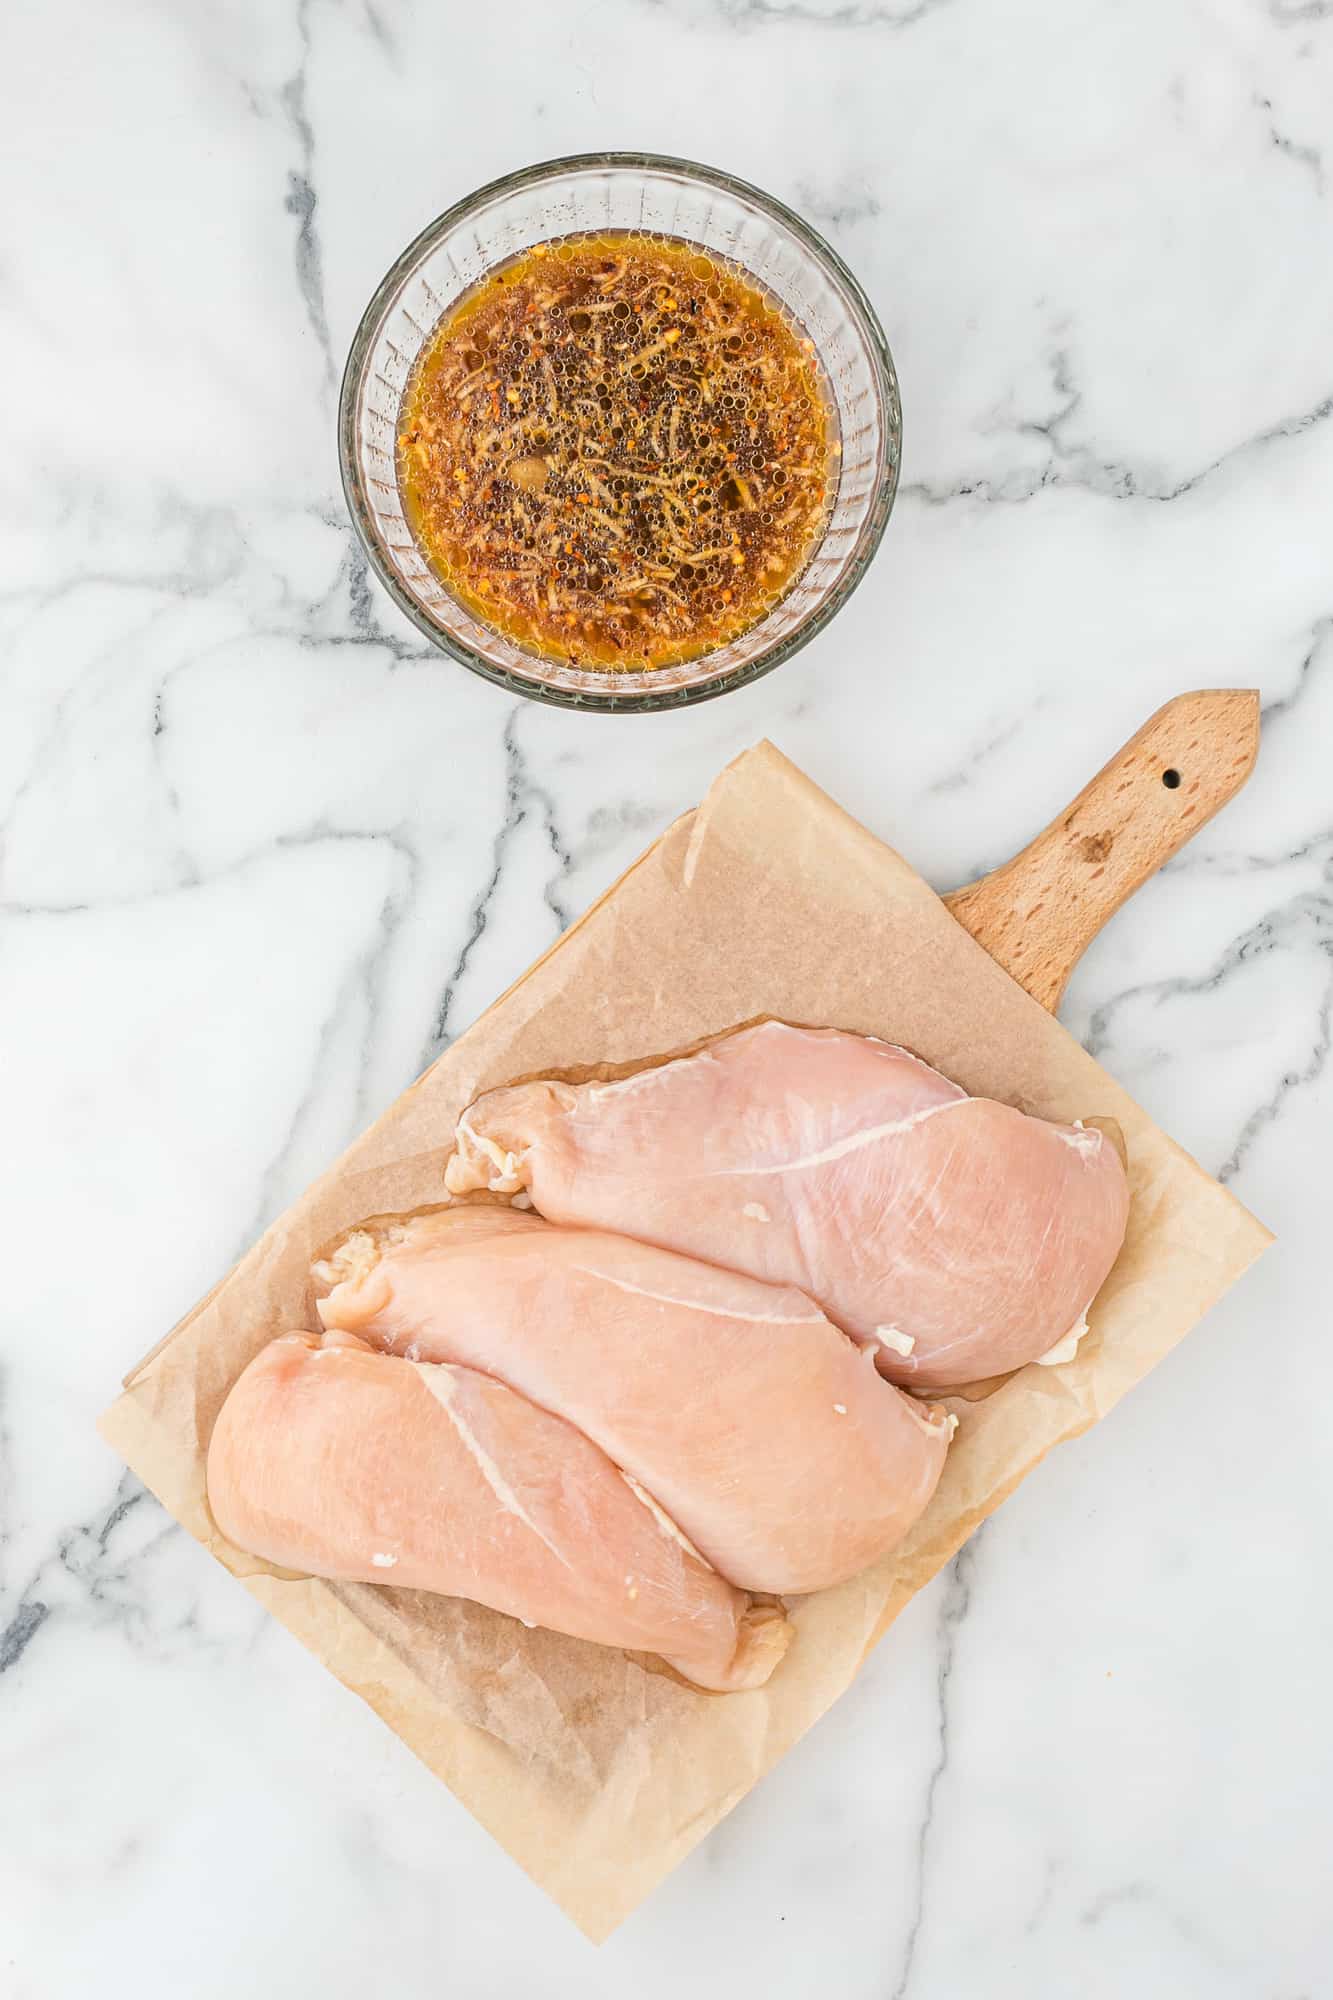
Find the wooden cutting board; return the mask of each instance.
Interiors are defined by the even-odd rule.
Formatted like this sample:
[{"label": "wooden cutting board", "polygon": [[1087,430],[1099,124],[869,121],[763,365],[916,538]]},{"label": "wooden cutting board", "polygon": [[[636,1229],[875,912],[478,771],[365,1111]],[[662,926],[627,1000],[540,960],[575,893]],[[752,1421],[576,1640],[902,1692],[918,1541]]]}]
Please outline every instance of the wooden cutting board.
[{"label": "wooden cutting board", "polygon": [[[1145,1112],[1050,1016],[1072,964],[1116,907],[1238,789],[1254,760],[1257,702],[1246,691],[1187,694],[1161,711],[1019,857],[944,903],[915,871],[767,744],[740,756],[688,812],[277,1220],[234,1270],[131,1375],[102,1432],[181,1523],[406,1742],[590,1937],[603,1938],[842,1694],[897,1614],[1053,1447],[1082,1434],[1152,1369],[1265,1247],[1268,1232],[1157,1128]],[[281,1328],[308,1323],[310,1258],[364,1215],[406,1210],[440,1199],[444,1161],[459,1112],[482,1090],[552,1069],[632,1067],[764,1015],[840,1027],[906,1045],[975,1094],[999,1097],[1047,1118],[1112,1120],[1124,1137],[1134,1198],[1123,1252],[1090,1314],[1091,1332],[1069,1365],[1026,1369],[955,1407],[961,1423],[932,1504],[905,1541],[860,1576],[793,1606],[797,1640],[767,1687],[719,1698],[679,1685],[647,1663],[519,1625],[458,1599],[272,1574],[220,1538],[205,1505],[204,1450],[223,1397],[249,1358]]]}]

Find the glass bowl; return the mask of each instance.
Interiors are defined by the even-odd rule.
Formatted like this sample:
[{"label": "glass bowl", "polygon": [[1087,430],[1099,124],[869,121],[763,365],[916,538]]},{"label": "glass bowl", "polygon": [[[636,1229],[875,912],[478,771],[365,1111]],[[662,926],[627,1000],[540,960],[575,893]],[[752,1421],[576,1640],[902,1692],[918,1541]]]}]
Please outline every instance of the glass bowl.
[{"label": "glass bowl", "polygon": [[[470,669],[518,694],[563,706],[618,712],[657,710],[705,700],[755,680],[787,659],[826,625],[853,590],[878,546],[892,506],[900,463],[901,407],[893,361],[876,314],[850,270],[814,230],[776,199],[714,168],[648,154],[598,153],[540,163],[476,191],[430,224],[394,263],[367,306],[353,342],[342,383],[339,417],[340,462],[347,504],[372,566],[396,604],[434,644]],[[648,671],[612,672],[577,668],[526,651],[464,610],[422,556],[404,514],[397,481],[395,447],[401,398],[417,355],[444,314],[491,270],[534,244],[577,232],[658,231],[699,245],[741,266],[801,324],[815,345],[836,410],[841,442],[839,484],[822,539],[785,597],[745,633],[689,661]]]}]

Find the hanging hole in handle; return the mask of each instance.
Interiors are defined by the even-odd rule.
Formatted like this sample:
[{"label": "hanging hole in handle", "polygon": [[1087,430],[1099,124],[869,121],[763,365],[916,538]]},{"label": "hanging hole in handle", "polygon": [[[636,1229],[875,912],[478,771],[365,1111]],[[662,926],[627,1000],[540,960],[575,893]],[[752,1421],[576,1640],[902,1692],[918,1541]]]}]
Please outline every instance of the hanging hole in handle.
[{"label": "hanging hole in handle", "polygon": [[1169,789],[1175,789],[1179,787],[1182,781],[1180,771],[1174,768],[1166,768],[1162,774],[1162,784]]}]

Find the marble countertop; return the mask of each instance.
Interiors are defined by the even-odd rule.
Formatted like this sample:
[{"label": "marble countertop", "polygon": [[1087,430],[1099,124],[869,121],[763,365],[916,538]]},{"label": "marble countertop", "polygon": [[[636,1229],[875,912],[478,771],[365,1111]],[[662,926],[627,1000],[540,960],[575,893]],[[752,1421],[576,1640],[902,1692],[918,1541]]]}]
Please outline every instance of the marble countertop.
[{"label": "marble countertop", "polygon": [[[8,2000],[580,1996],[837,1992],[843,2000],[953,2000],[961,1994],[1286,2000],[1333,1992],[1328,1863],[1333,1778],[1329,1249],[1333,872],[1333,9],[1328,0],[1134,0],[988,8],[973,0],[497,0],[476,9],[382,0],[177,8],[74,1],[10,13],[0,85],[4,722],[0,993],[7,1260],[0,1314],[0,1989]],[[1261,763],[1245,794],[1115,919],[1074,978],[1063,1017],[1158,1120],[1278,1232],[1278,1246],[1109,1422],[1047,1462],[900,1622],[849,1696],[600,1953],[588,1946],[382,1726],[308,1658],[119,1469],[92,1429],[119,1376],[319,1169],[743,747],[766,733],[943,889],[1006,857],[1168,695],[1198,684],[1258,684],[1266,706]],[[716,161],[797,204],[849,258],[883,314],[904,385],[905,481],[883,550],[856,598],[819,642],[758,687],[686,714],[606,721],[519,705],[431,653],[367,580],[337,490],[334,387],[360,308],[401,244],[460,193],[526,160],[601,146],[647,147]]]}]

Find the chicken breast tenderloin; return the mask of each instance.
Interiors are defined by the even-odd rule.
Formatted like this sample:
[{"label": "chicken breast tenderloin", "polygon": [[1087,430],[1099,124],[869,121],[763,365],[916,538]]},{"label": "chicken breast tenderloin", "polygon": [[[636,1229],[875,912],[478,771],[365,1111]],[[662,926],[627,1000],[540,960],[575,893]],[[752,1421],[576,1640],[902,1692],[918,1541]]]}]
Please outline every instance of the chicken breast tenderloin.
[{"label": "chicken breast tenderloin", "polygon": [[463,1114],[445,1176],[450,1193],[529,1191],[540,1213],[556,1222],[617,1231],[809,1294],[841,1328],[876,1347],[879,1370],[905,1387],[945,1389],[1069,1351],[1124,1239],[1128,1184],[1116,1150],[1101,1132],[1044,1121],[965,1092],[905,1050],[856,1035],[769,1022],[731,1034],[690,1055],[611,1083],[532,1082],[487,1092]]},{"label": "chicken breast tenderloin", "polygon": [[656,1653],[702,1688],[728,1690],[762,1685],[784,1653],[791,1631],[779,1609],[753,1604],[701,1560],[666,1516],[575,1428],[473,1369],[398,1360],[347,1336],[293,1333],[274,1340],[249,1364],[229,1393],[214,1427],[207,1458],[207,1497],[217,1525],[234,1544],[288,1569],[345,1581],[389,1583],[473,1599],[524,1621],[602,1644]]},{"label": "chicken breast tenderloin", "polygon": [[946,1453],[953,1420],[906,1397],[876,1374],[872,1360],[800,1293],[601,1231],[564,1229],[501,1207],[443,1209],[364,1225],[316,1270],[321,1321],[403,1355],[482,1370],[575,1426],[629,1475],[733,1585],[776,1594],[809,1592],[853,1575],[902,1539],[932,1496]]}]

